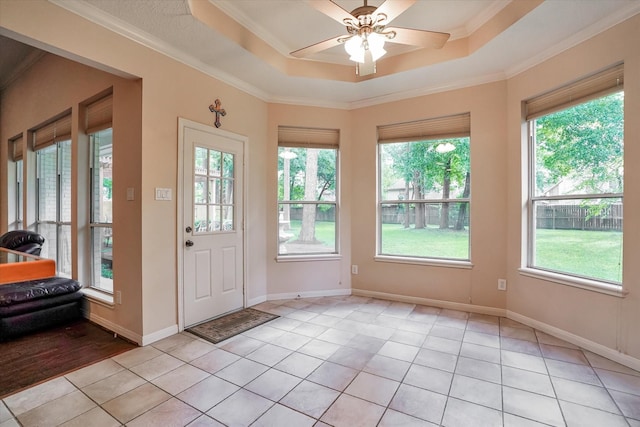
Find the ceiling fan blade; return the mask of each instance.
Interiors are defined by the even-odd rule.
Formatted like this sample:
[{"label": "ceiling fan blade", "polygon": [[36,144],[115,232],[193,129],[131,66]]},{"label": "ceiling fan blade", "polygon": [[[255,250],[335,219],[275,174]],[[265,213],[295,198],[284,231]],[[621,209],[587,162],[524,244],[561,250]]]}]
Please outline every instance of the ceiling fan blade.
[{"label": "ceiling fan blade", "polygon": [[396,32],[396,37],[386,40],[393,43],[394,43],[439,49],[442,48],[449,38],[451,34],[422,30],[410,29],[395,27],[385,27],[385,32],[392,31]]},{"label": "ceiling fan blade", "polygon": [[337,45],[341,44],[338,40],[343,38],[346,36],[339,36],[317,43],[295,51],[290,53],[291,56],[298,58],[304,58],[319,52],[333,47]]},{"label": "ceiling fan blade", "polygon": [[353,19],[354,17],[347,11],[332,1],[330,0],[309,0],[308,4],[317,10],[344,25],[344,19]]},{"label": "ceiling fan blade", "polygon": [[377,8],[375,13],[384,13],[387,17],[387,21],[384,23],[387,24],[405,11],[417,1],[415,0],[386,0],[382,5]]}]

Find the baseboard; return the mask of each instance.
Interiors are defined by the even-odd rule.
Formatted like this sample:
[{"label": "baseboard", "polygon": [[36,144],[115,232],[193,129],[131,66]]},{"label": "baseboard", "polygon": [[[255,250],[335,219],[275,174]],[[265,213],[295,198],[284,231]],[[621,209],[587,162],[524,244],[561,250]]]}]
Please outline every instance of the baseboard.
[{"label": "baseboard", "polygon": [[148,345],[160,340],[176,334],[179,332],[178,325],[176,324],[148,335],[143,335],[141,345],[144,346]]},{"label": "baseboard", "polygon": [[605,346],[545,323],[511,311],[507,311],[508,318],[519,322],[545,333],[568,342],[584,349],[621,364],[635,370],[640,371],[640,360],[611,348]]},{"label": "baseboard", "polygon": [[331,290],[314,291],[300,292],[283,293],[275,294],[268,294],[266,299],[269,301],[276,300],[290,299],[301,298],[308,298],[330,296],[347,296],[352,294],[351,289],[335,289]]},{"label": "baseboard", "polygon": [[92,322],[97,324],[110,331],[140,345],[145,345],[141,336],[110,321],[92,313],[90,313],[88,317],[86,311],[83,316]]},{"label": "baseboard", "polygon": [[246,305],[246,307],[251,307],[253,306],[261,303],[267,301],[267,296],[265,295],[258,297],[247,300]]},{"label": "baseboard", "polygon": [[506,317],[506,310],[504,309],[470,304],[439,300],[410,296],[357,289],[352,289],[352,295],[370,297],[395,301],[431,306],[447,309],[476,313],[502,317]]}]

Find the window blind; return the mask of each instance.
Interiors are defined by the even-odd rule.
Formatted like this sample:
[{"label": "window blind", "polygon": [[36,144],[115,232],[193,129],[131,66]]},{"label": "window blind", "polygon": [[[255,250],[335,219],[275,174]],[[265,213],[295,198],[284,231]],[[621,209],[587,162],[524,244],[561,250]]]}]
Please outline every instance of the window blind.
[{"label": "window blind", "polygon": [[69,113],[35,130],[34,135],[34,149],[39,150],[61,141],[70,140],[71,138],[71,114]]},{"label": "window blind", "polygon": [[378,143],[384,143],[405,142],[464,137],[470,136],[470,113],[460,114],[409,122],[378,126]]},{"label": "window blind", "polygon": [[88,134],[92,134],[112,127],[113,109],[113,95],[109,95],[88,105],[86,117],[87,117],[86,132]]},{"label": "window blind", "polygon": [[278,142],[279,146],[288,147],[327,148],[339,148],[339,130],[335,129],[304,128],[299,127],[278,126]]},{"label": "window blind", "polygon": [[23,138],[21,134],[9,140],[9,148],[10,152],[11,160],[15,162],[23,159]]},{"label": "window blind", "polygon": [[594,99],[623,90],[624,74],[624,64],[619,64],[570,84],[525,101],[526,120],[531,120]]}]

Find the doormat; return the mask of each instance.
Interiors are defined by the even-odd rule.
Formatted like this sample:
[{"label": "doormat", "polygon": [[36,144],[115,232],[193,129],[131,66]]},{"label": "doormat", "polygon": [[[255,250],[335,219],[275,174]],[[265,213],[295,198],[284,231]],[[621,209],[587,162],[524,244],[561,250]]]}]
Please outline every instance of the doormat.
[{"label": "doormat", "polygon": [[215,344],[248,330],[274,319],[280,316],[268,313],[251,308],[247,308],[213,320],[208,321],[186,329],[186,331],[209,341]]}]

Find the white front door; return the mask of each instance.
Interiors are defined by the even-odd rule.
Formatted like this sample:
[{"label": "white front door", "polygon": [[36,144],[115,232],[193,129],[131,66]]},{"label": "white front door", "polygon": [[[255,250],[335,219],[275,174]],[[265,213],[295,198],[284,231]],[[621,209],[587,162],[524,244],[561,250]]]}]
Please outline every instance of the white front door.
[{"label": "white front door", "polygon": [[244,147],[242,137],[204,125],[188,122],[181,129],[183,140],[183,229],[183,304],[184,326],[187,327],[241,308],[244,301],[243,253],[243,179]]}]

